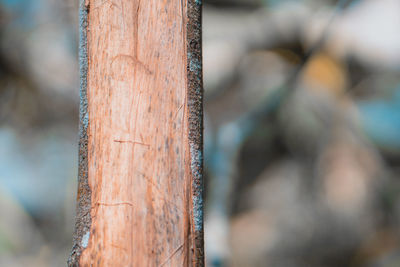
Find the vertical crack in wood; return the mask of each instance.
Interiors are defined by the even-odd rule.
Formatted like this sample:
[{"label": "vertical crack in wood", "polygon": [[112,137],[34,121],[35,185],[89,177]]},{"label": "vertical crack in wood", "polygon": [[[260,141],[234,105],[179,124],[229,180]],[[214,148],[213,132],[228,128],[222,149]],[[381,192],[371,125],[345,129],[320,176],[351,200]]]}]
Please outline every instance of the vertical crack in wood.
[{"label": "vertical crack in wood", "polygon": [[77,207],[75,230],[73,237],[73,246],[68,261],[68,267],[79,267],[79,261],[82,250],[86,247],[90,237],[91,217],[91,190],[88,181],[88,128],[89,120],[87,95],[88,63],[87,31],[88,25],[88,21],[89,5],[87,0],[80,0],[79,9],[79,53],[80,75],[80,84],[79,137],[79,159],[78,182]]}]

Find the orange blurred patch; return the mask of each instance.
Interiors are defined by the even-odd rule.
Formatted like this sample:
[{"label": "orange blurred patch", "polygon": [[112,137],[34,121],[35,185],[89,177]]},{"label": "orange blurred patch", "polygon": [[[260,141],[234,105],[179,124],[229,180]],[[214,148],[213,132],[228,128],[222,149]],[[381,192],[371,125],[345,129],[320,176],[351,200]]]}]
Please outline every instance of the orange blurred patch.
[{"label": "orange blurred patch", "polygon": [[313,56],[305,67],[305,68],[302,74],[302,81],[305,86],[311,90],[315,90],[318,92],[324,92],[336,97],[339,97],[344,94],[347,84],[347,71],[343,63],[325,53],[321,52]]}]

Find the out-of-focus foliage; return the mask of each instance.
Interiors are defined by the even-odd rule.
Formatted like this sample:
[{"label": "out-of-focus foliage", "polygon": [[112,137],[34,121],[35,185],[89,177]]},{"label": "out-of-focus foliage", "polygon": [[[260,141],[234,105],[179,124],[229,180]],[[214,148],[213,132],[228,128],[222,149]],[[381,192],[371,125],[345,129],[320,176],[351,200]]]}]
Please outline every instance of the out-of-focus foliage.
[{"label": "out-of-focus foliage", "polygon": [[29,0],[0,0],[0,186],[0,266],[65,266],[72,238],[77,166],[77,139],[78,81],[77,46],[77,1]]},{"label": "out-of-focus foliage", "polygon": [[204,63],[206,106],[206,164],[207,172],[206,253],[209,266],[333,266],[400,266],[399,233],[400,184],[398,180],[400,108],[398,97],[400,82],[400,38],[398,33],[400,2],[395,0],[325,1],[305,1],[215,1],[204,10]]}]

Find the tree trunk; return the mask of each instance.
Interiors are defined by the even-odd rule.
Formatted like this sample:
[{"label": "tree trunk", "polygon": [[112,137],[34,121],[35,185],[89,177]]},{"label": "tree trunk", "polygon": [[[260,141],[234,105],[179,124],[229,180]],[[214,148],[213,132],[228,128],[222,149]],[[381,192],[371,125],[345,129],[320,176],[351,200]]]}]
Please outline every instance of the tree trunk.
[{"label": "tree trunk", "polygon": [[68,265],[75,266],[203,266],[202,165],[202,126],[201,21],[201,0],[80,0],[80,56],[81,78],[80,130],[78,205],[74,242]]}]

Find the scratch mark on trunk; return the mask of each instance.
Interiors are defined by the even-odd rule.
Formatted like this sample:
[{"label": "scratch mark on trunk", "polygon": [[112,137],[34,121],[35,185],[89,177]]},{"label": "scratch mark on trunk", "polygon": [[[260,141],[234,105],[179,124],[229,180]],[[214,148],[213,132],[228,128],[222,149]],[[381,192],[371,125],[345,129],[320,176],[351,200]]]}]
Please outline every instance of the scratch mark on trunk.
[{"label": "scratch mark on trunk", "polygon": [[174,250],[174,251],[163,263],[158,266],[161,267],[168,263],[175,254],[177,254],[177,252],[179,252],[183,247],[184,243],[182,243],[178,248]]}]

